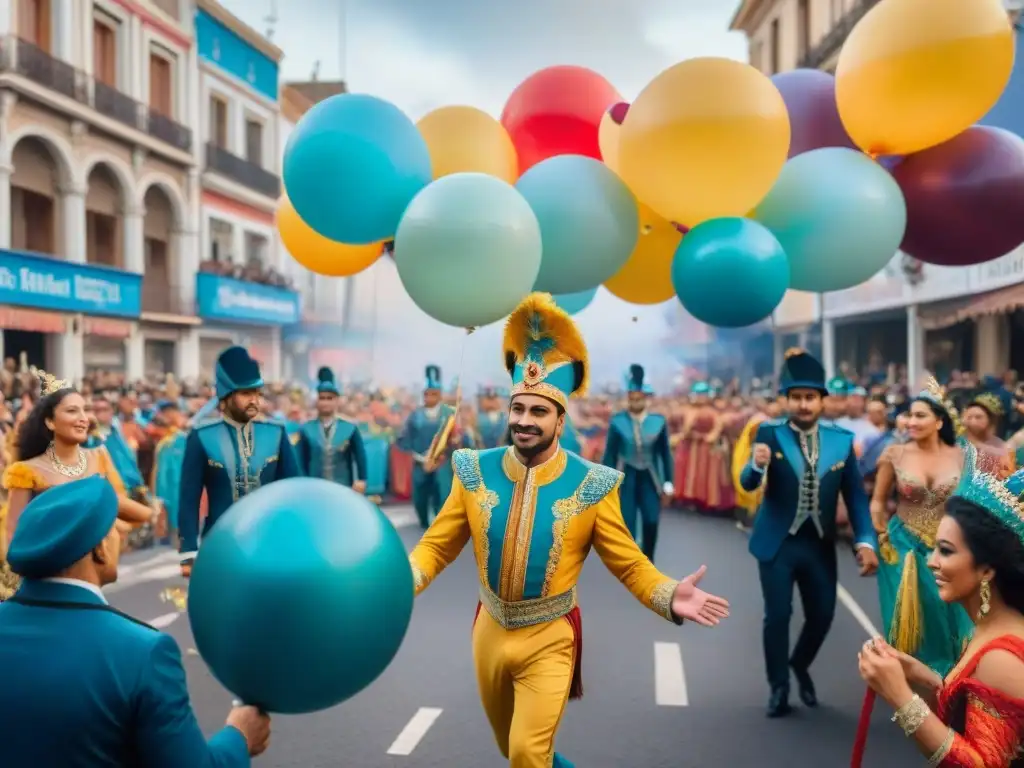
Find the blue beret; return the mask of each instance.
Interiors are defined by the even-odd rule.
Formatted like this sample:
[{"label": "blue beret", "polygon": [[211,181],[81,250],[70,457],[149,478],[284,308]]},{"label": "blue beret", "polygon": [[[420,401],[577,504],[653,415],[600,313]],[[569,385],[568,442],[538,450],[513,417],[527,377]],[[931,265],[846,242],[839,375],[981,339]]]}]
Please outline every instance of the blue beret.
[{"label": "blue beret", "polygon": [[52,487],[43,492],[27,504],[19,518],[8,550],[7,559],[11,570],[25,578],[39,579],[52,577],[76,563],[102,542],[116,523],[118,500],[113,487],[105,478],[96,475]]}]

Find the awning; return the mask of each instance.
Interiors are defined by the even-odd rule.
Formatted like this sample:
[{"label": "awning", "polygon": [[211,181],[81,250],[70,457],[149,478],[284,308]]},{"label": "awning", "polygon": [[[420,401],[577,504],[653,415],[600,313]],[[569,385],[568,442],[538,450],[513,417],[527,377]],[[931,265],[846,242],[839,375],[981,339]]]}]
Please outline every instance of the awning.
[{"label": "awning", "polygon": [[85,317],[83,320],[83,330],[86,335],[91,336],[97,336],[115,339],[126,339],[131,336],[132,330],[132,323],[124,321],[101,318]]},{"label": "awning", "polygon": [[5,307],[0,307],[0,329],[25,331],[49,334],[63,334],[67,333],[66,315],[43,311]]},{"label": "awning", "polygon": [[967,320],[973,320],[988,315],[1005,314],[1024,308],[1024,282],[985,293],[920,307],[918,311],[919,323],[924,330],[938,330],[950,327]]}]

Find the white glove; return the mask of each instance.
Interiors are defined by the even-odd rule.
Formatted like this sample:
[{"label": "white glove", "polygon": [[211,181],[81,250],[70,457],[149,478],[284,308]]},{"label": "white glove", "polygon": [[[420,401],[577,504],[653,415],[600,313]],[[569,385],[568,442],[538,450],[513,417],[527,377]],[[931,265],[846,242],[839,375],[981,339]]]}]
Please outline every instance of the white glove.
[{"label": "white glove", "polygon": [[674,486],[672,482],[666,481],[663,485],[663,494],[667,496],[674,496]]}]

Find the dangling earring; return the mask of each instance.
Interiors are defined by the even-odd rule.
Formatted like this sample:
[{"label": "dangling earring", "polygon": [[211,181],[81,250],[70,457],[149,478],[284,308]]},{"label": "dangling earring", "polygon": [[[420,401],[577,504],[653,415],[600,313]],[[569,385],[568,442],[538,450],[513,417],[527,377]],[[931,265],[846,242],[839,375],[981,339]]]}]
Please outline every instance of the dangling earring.
[{"label": "dangling earring", "polygon": [[981,601],[979,613],[979,618],[984,618],[989,614],[991,606],[990,604],[991,598],[991,588],[989,580],[982,580],[980,587],[980,595]]}]

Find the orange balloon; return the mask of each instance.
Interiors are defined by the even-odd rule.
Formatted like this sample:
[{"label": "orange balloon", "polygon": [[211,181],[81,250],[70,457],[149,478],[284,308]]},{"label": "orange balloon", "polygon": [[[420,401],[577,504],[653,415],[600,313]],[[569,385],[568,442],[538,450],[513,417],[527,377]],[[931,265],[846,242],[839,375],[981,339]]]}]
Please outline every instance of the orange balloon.
[{"label": "orange balloon", "polygon": [[315,231],[301,219],[286,196],[282,196],[276,215],[276,223],[284,245],[295,261],[313,273],[333,277],[348,277],[359,273],[371,266],[381,255],[384,246],[382,242],[360,245],[343,244],[329,239]]},{"label": "orange balloon", "polygon": [[671,266],[676,251],[683,236],[676,226],[658,215],[646,205],[640,203],[640,235],[635,248],[626,264],[610,279],[603,284],[609,292],[626,302],[641,305],[650,305],[663,303],[676,295],[671,278]]}]

